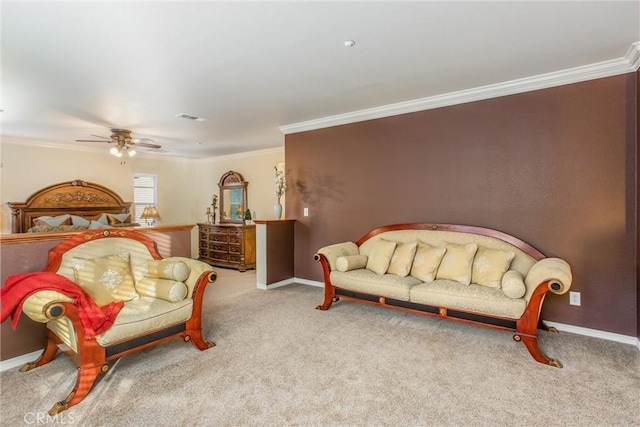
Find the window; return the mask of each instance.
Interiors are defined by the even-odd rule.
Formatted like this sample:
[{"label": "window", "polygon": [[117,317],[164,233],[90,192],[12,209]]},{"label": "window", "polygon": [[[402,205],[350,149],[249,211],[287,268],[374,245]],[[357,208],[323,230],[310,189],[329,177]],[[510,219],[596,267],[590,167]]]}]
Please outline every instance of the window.
[{"label": "window", "polygon": [[134,217],[134,222],[142,224],[146,224],[146,221],[140,218],[143,213],[145,207],[150,206],[156,206],[157,200],[157,176],[151,175],[136,174],[134,177],[134,211],[133,209]]}]

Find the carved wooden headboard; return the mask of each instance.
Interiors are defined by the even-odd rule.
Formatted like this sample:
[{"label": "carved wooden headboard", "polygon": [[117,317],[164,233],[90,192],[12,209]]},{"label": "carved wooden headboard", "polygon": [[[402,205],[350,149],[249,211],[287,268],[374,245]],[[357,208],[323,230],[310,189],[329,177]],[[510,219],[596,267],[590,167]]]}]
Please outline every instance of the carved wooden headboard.
[{"label": "carved wooden headboard", "polygon": [[24,233],[34,225],[33,220],[41,216],[56,216],[66,214],[75,215],[90,219],[96,219],[103,213],[117,214],[122,213],[129,213],[131,202],[126,202],[115,192],[101,185],[80,180],[75,180],[49,186],[40,190],[29,196],[26,202],[8,202],[11,212],[11,221],[12,233]]}]

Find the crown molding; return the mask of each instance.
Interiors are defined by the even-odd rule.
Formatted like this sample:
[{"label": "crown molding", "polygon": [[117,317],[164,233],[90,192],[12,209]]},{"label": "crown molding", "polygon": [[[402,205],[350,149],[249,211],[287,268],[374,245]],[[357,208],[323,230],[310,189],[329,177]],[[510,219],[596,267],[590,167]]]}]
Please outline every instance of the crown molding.
[{"label": "crown molding", "polygon": [[640,68],[640,42],[636,42],[631,45],[624,57],[583,66],[480,87],[377,107],[281,126],[280,131],[285,135],[386,117],[438,108],[543,89],[633,72]]},{"label": "crown molding", "polygon": [[284,155],[284,145],[275,147],[257,150],[226,155],[218,156],[213,156],[200,159],[197,160],[198,163],[209,162],[227,161],[236,159],[240,159],[250,157],[273,154],[279,154]]}]

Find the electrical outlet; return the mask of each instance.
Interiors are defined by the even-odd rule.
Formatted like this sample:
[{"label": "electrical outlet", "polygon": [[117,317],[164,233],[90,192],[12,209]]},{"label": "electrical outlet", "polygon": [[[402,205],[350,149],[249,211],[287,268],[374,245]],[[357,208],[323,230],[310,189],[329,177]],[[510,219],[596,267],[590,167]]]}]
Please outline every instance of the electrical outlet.
[{"label": "electrical outlet", "polygon": [[308,217],[309,215],[309,210],[306,206],[303,210],[303,216]]},{"label": "electrical outlet", "polygon": [[580,292],[574,292],[570,291],[569,294],[569,301],[570,305],[580,306],[581,304],[581,296]]}]

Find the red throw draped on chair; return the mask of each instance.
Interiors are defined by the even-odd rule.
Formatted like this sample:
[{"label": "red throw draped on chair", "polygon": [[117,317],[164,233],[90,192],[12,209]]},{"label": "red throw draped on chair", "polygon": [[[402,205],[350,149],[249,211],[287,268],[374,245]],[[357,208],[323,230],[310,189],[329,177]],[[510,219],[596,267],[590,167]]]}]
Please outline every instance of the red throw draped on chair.
[{"label": "red throw draped on chair", "polygon": [[24,301],[30,296],[38,291],[47,290],[57,291],[74,299],[74,303],[78,308],[78,313],[85,330],[85,338],[90,339],[110,328],[124,304],[122,301],[111,303],[103,307],[99,307],[88,292],[80,286],[65,277],[52,272],[37,272],[9,276],[0,291],[1,308],[0,313],[0,322],[4,322],[8,317],[12,316],[12,327],[16,329]]}]

